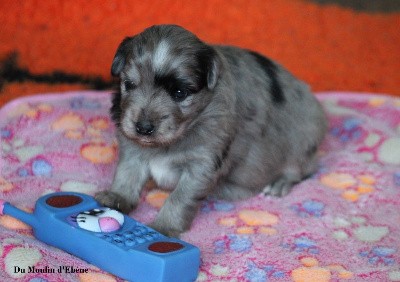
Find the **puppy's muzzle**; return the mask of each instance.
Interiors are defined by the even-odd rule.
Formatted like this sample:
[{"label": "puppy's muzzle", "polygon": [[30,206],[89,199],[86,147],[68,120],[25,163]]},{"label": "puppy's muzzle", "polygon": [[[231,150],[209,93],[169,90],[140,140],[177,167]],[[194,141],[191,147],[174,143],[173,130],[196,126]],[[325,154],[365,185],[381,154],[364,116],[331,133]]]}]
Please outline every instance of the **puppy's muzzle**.
[{"label": "puppy's muzzle", "polygon": [[138,121],[136,124],[136,132],[141,135],[149,136],[153,134],[155,130],[155,126],[149,121]]}]

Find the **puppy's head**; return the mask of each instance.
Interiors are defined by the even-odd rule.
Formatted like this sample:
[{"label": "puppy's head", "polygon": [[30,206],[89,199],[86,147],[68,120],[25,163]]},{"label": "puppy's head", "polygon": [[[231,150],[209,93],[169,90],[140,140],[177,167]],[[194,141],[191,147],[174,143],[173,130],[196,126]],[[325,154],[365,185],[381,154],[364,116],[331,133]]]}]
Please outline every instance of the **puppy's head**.
[{"label": "puppy's head", "polygon": [[171,144],[183,136],[188,127],[202,111],[212,99],[213,91],[217,84],[220,66],[218,55],[212,47],[202,42],[193,34],[179,26],[171,25],[162,25],[148,28],[138,35],[126,38],[120,45],[113,60],[111,71],[112,75],[120,77],[120,90],[114,98],[111,111],[115,122],[125,136],[143,146],[163,146]]}]

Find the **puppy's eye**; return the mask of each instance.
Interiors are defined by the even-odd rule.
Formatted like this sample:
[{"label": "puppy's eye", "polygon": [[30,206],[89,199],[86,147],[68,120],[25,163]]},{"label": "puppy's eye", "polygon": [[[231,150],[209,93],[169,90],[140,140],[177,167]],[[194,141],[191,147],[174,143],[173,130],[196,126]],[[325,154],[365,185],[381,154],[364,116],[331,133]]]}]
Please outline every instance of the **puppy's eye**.
[{"label": "puppy's eye", "polygon": [[127,80],[125,81],[124,82],[124,86],[126,91],[130,91],[134,89],[136,86],[134,83],[134,82]]},{"label": "puppy's eye", "polygon": [[186,97],[190,94],[188,90],[179,89],[175,89],[177,90],[172,91],[171,96],[173,100],[177,102],[181,102],[186,99]]}]

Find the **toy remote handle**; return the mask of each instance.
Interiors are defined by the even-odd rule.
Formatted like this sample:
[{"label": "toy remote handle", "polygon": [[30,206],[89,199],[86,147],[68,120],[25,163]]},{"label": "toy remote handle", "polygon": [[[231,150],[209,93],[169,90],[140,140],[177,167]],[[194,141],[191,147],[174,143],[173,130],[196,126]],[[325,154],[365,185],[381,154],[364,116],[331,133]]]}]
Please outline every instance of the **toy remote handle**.
[{"label": "toy remote handle", "polygon": [[35,237],[39,240],[63,250],[124,279],[131,281],[192,281],[196,280],[200,263],[200,252],[198,248],[183,241],[165,236],[148,227],[117,211],[100,205],[94,198],[84,194],[71,192],[60,192],[46,195],[38,199],[33,213],[27,213],[5,202],[0,200],[0,215],[6,214],[16,218],[31,226]]}]

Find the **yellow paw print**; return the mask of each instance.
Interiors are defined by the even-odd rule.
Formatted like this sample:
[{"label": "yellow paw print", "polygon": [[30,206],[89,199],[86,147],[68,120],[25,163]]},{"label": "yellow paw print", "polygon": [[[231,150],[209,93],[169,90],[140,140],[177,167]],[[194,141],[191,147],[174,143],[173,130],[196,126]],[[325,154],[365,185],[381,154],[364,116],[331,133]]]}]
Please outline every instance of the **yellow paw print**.
[{"label": "yellow paw print", "polygon": [[150,204],[152,206],[158,209],[160,209],[163,205],[166,199],[169,197],[170,193],[167,192],[162,190],[157,189],[150,192],[149,193],[146,197],[146,202]]},{"label": "yellow paw print", "polygon": [[13,188],[14,190],[14,186],[13,184],[2,177],[0,177],[0,192],[7,192],[12,190]]},{"label": "yellow paw print", "polygon": [[85,128],[85,123],[82,117],[74,113],[67,113],[60,117],[55,121],[53,122],[52,127],[53,131],[63,132],[65,137],[71,139],[82,139]]},{"label": "yellow paw print", "polygon": [[92,143],[84,144],[81,148],[81,154],[83,158],[95,164],[109,164],[115,161],[117,156],[117,147],[116,143],[112,144],[113,145],[108,145],[104,143],[90,142]]},{"label": "yellow paw print", "polygon": [[97,140],[101,140],[102,132],[110,127],[110,123],[108,119],[104,117],[97,117],[90,119],[87,123],[80,115],[73,113],[68,113],[63,115],[53,122],[52,127],[53,131],[63,132],[65,138],[72,139],[81,139],[85,136],[85,132],[89,136]]},{"label": "yellow paw print", "polygon": [[[15,218],[11,216],[7,215],[2,215],[0,218],[0,225],[4,226],[5,228],[13,230],[26,231],[30,231],[31,229],[31,227],[30,226]],[[33,211],[26,208],[23,208],[21,209],[27,212],[31,212]]]},{"label": "yellow paw print", "polygon": [[303,266],[292,270],[291,275],[293,281],[298,282],[329,282],[333,274],[337,274],[338,278],[343,279],[349,279],[353,277],[353,273],[347,270],[341,265],[337,264],[333,264],[323,267],[319,266],[319,262],[316,258],[312,257],[304,257],[299,260]]},{"label": "yellow paw print", "polygon": [[23,103],[18,106],[11,112],[10,112],[9,116],[13,118],[20,116],[24,116],[28,118],[33,119],[38,118],[41,113],[50,113],[53,111],[53,107],[50,105],[45,103],[41,103],[33,106],[27,103]]},{"label": "yellow paw print", "polygon": [[220,219],[219,222],[220,225],[236,227],[236,233],[241,234],[252,234],[256,233],[270,235],[274,235],[279,232],[271,226],[278,224],[279,220],[278,216],[275,215],[263,210],[251,210],[245,209],[238,212],[238,217],[225,217]]},{"label": "yellow paw print", "polygon": [[362,174],[355,177],[353,175],[346,173],[332,173],[321,176],[320,180],[322,184],[333,189],[342,190],[341,196],[348,201],[354,202],[358,200],[361,195],[372,193],[375,190],[374,185],[376,181],[372,175],[366,174]]},{"label": "yellow paw print", "polygon": [[105,117],[95,117],[86,122],[81,116],[75,113],[68,113],[63,115],[53,122],[52,129],[55,131],[63,133],[65,138],[78,140],[88,136],[91,137],[91,142],[82,145],[80,152],[83,158],[95,164],[109,164],[116,160],[117,144],[116,142],[110,145],[107,144],[102,137],[102,133],[110,127],[110,121]]},{"label": "yellow paw print", "polygon": [[382,97],[372,97],[374,98],[370,98],[368,104],[373,107],[379,107],[383,105],[388,100]]},{"label": "yellow paw print", "polygon": [[91,272],[87,273],[83,273],[79,274],[79,281],[82,282],[89,282],[93,281],[104,282],[116,282],[117,280],[115,277],[109,274],[106,274],[98,272]]},{"label": "yellow paw print", "polygon": [[159,209],[164,205],[165,200],[169,197],[170,193],[171,192],[159,189],[157,185],[153,179],[150,179],[145,185],[144,189],[150,192],[145,197],[146,202],[152,206],[153,207]]},{"label": "yellow paw print", "polygon": [[108,119],[104,117],[97,117],[90,120],[89,120],[87,132],[88,132],[90,136],[95,137],[101,137],[102,133],[102,131],[106,130],[110,127],[110,123]]}]

